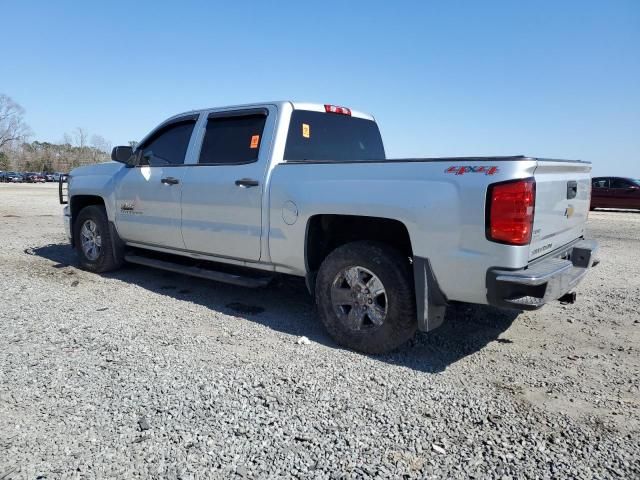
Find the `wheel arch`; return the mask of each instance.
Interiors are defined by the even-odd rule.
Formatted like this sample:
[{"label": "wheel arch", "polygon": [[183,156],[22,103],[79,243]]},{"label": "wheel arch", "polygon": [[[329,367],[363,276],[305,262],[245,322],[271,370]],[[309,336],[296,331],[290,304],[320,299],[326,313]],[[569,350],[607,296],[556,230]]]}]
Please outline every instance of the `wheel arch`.
[{"label": "wheel arch", "polygon": [[326,214],[317,214],[310,217],[307,221],[304,248],[305,266],[308,280],[313,277],[328,254],[340,246],[354,241],[367,240],[382,242],[395,248],[408,258],[414,256],[409,232],[405,224],[398,220],[381,217],[362,216],[358,215]]}]

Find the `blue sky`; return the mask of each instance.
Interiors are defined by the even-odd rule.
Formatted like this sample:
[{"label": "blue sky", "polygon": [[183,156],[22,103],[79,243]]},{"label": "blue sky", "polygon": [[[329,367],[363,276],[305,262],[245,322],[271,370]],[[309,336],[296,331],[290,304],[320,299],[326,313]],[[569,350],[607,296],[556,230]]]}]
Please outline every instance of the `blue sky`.
[{"label": "blue sky", "polygon": [[389,157],[522,154],[593,161],[595,174],[621,174],[640,177],[640,0],[562,1],[341,1],[219,2],[207,1],[153,2],[2,1],[3,58],[0,67],[0,92],[10,95],[27,109],[27,119],[38,140],[56,141],[79,125],[110,140],[114,145],[139,138],[167,116],[190,109],[267,100],[290,99],[340,104],[373,113],[379,122]]}]

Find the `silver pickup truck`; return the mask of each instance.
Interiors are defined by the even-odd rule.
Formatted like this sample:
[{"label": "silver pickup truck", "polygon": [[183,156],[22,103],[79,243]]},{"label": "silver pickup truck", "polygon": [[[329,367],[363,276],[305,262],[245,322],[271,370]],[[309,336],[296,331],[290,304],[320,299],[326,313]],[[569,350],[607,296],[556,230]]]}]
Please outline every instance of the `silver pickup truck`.
[{"label": "silver pickup truck", "polygon": [[446,306],[452,302],[468,302],[522,310],[535,309],[557,298],[575,299],[574,287],[597,261],[597,243],[584,237],[590,202],[590,163],[543,159],[522,156],[500,157],[387,159],[377,124],[372,116],[340,106],[289,102],[274,102],[192,111],[172,117],[158,126],[135,147],[114,147],[112,162],[76,168],[68,177],[64,214],[67,233],[85,269],[100,273],[121,267],[125,261],[248,287],[265,286],[276,273],[304,277],[326,330],[339,344],[367,353],[387,352],[406,342],[419,330],[430,331],[442,324]]}]

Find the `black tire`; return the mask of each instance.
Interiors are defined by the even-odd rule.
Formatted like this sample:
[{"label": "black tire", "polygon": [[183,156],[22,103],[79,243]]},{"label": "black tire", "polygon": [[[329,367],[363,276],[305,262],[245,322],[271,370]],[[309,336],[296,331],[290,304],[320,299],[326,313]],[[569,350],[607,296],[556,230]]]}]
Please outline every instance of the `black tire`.
[{"label": "black tire", "polygon": [[[367,241],[357,241],[340,246],[328,255],[320,267],[316,281],[315,296],[320,318],[329,334],[337,343],[350,349],[369,354],[380,354],[389,352],[398,348],[414,336],[417,328],[415,296],[411,269],[408,258],[393,248],[382,243]],[[346,309],[338,306],[334,307],[332,299],[332,289],[337,288],[333,285],[342,282],[340,274],[351,267],[361,267],[378,277],[385,290],[386,315],[381,325],[375,325],[364,315],[364,324],[358,329],[351,328],[344,318]],[[343,318],[338,315],[339,308]]]},{"label": "black tire", "polygon": [[[99,205],[91,205],[82,209],[78,215],[74,223],[73,230],[75,247],[79,256],[81,267],[86,270],[99,273],[115,270],[121,267],[124,262],[124,253],[121,245],[114,245],[105,208]],[[91,220],[97,227],[101,242],[101,248],[96,258],[91,258],[84,252],[81,235],[81,231],[84,224]]]}]

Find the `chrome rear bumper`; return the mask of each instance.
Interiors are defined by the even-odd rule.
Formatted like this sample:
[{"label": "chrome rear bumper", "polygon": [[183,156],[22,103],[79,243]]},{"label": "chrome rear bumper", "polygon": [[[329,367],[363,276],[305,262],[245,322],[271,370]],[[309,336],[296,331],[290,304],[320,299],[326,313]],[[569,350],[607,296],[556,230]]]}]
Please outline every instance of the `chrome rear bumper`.
[{"label": "chrome rear bumper", "polygon": [[598,243],[594,240],[581,240],[561,252],[558,256],[542,259],[520,270],[512,270],[490,269],[487,275],[487,296],[489,304],[502,307],[529,310],[536,309],[551,301],[556,300],[572,290],[582,279],[591,268],[599,263],[598,250]]}]

